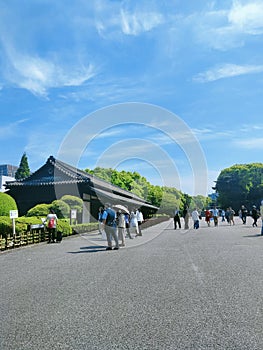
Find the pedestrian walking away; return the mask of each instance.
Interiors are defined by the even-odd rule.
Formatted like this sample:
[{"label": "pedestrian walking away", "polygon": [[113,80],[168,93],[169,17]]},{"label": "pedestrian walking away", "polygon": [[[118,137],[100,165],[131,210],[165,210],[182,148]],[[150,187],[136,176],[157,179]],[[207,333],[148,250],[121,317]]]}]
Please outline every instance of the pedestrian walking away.
[{"label": "pedestrian walking away", "polygon": [[108,246],[105,250],[112,250],[112,240],[111,238],[113,237],[115,244],[114,250],[118,250],[119,248],[119,244],[117,232],[116,217],[116,212],[111,208],[111,204],[110,203],[106,203],[105,205],[105,209],[102,216],[104,227],[104,229],[106,233]]},{"label": "pedestrian walking away", "polygon": [[260,216],[258,211],[255,205],[253,205],[251,213],[251,217],[253,218],[253,222],[252,226],[255,227],[257,227],[257,221]]},{"label": "pedestrian walking away", "polygon": [[200,215],[197,209],[197,207],[192,213],[192,217],[194,224],[194,229],[199,229],[199,221]]},{"label": "pedestrian walking away", "polygon": [[124,213],[120,212],[122,211],[120,209],[117,214],[117,218],[118,236],[118,240],[122,241],[121,242],[121,246],[125,247],[125,218]]},{"label": "pedestrian walking away", "polygon": [[240,210],[240,214],[241,218],[243,224],[246,224],[246,220],[247,214],[248,213],[247,208],[243,205],[242,205]]},{"label": "pedestrian walking away", "polygon": [[178,208],[176,208],[174,214],[174,229],[177,229],[177,225],[178,223],[178,227],[181,229],[180,214]]}]

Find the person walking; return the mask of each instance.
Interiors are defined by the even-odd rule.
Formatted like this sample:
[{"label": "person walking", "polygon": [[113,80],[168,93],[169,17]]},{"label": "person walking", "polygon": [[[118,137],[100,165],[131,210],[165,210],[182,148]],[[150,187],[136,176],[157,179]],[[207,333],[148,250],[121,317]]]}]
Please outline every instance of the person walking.
[{"label": "person walking", "polygon": [[[57,223],[58,219],[53,209],[50,209],[49,213],[46,218],[44,222],[47,223],[48,239],[48,243],[55,243],[55,239],[57,231]],[[57,237],[57,242],[61,242],[62,240],[62,235],[61,233],[61,237]]]},{"label": "person walking", "polygon": [[141,226],[144,220],[143,215],[140,209],[137,209],[136,214],[137,221],[138,225],[138,236],[142,236]]},{"label": "person walking", "polygon": [[229,207],[229,224],[235,225],[234,217],[235,213],[235,211],[231,208],[233,207]]},{"label": "person walking", "polygon": [[99,234],[102,234],[103,232],[103,228],[102,221],[103,221],[102,217],[104,209],[105,208],[101,207],[99,209],[98,216],[99,232]]},{"label": "person walking", "polygon": [[102,217],[105,233],[106,232],[108,246],[105,250],[112,250],[112,236],[116,244],[115,245],[114,250],[118,250],[119,248],[119,244],[117,232],[116,217],[116,213],[111,207],[110,203],[106,203],[104,211]]},{"label": "person walking", "polygon": [[261,233],[262,236],[263,234],[263,200],[261,201],[260,212],[262,222]]},{"label": "person walking", "polygon": [[246,224],[247,210],[245,206],[243,205],[242,204],[240,211],[241,221],[242,219],[243,224]]},{"label": "person walking", "polygon": [[200,215],[197,209],[197,207],[192,213],[192,217],[194,224],[194,229],[199,229],[199,219]]},{"label": "person walking", "polygon": [[135,232],[135,237],[137,237],[139,233],[138,227],[138,223],[136,215],[134,211],[131,211],[130,218],[130,229],[131,229],[134,234]]},{"label": "person walking", "polygon": [[218,220],[219,212],[217,208],[216,209],[216,205],[212,210],[212,214],[214,222],[214,225],[215,227],[218,226]]},{"label": "person walking", "polygon": [[121,240],[121,246],[125,247],[125,233],[124,235],[125,227],[125,217],[123,213],[122,213],[120,209],[117,214],[117,219],[118,235],[118,239]]},{"label": "person walking", "polygon": [[251,213],[251,216],[253,219],[254,220],[252,226],[254,227],[256,226],[257,228],[257,221],[259,217],[259,214],[257,209],[255,205],[253,205]]},{"label": "person walking", "polygon": [[178,223],[178,227],[181,229],[180,215],[179,210],[180,209],[176,208],[174,214],[174,229],[177,229],[177,225]]},{"label": "person walking", "polygon": [[210,226],[210,222],[212,215],[210,210],[208,208],[205,212],[205,220],[208,226],[209,228]]},{"label": "person walking", "polygon": [[129,238],[129,239],[133,239],[132,235],[131,237],[130,228],[130,215],[127,213],[125,213],[124,216],[125,220],[125,224],[127,235]]}]

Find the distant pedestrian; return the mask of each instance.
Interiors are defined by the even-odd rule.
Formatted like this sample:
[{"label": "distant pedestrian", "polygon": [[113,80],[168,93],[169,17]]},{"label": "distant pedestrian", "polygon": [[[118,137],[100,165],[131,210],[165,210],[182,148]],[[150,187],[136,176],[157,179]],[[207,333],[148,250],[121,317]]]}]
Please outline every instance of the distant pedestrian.
[{"label": "distant pedestrian", "polygon": [[243,205],[242,204],[240,211],[241,219],[243,224],[246,224],[247,212],[248,214],[247,208]]},{"label": "distant pedestrian", "polygon": [[234,217],[235,213],[235,211],[231,208],[233,207],[229,207],[229,224],[235,225]]},{"label": "distant pedestrian", "polygon": [[221,211],[222,222],[226,221],[225,220],[225,211],[223,208]]},{"label": "distant pedestrian", "polygon": [[132,235],[131,237],[130,228],[130,214],[126,213],[124,215],[125,219],[125,223],[127,235],[130,239],[133,239]]},{"label": "distant pedestrian", "polygon": [[140,209],[137,209],[136,214],[137,221],[138,225],[138,235],[141,236],[142,236],[141,226],[144,220],[143,215]]},{"label": "distant pedestrian", "polygon": [[198,212],[197,207],[192,213],[192,217],[194,224],[194,229],[198,229],[199,227],[199,222],[200,214]]},{"label": "distant pedestrian", "polygon": [[216,209],[216,205],[212,210],[212,214],[214,222],[214,226],[218,226],[218,220],[219,212],[217,208]]},{"label": "distant pedestrian", "polygon": [[125,217],[123,213],[122,213],[120,209],[117,214],[117,219],[118,235],[118,239],[121,240],[121,246],[125,247],[125,229],[126,225],[125,224]]},{"label": "distant pedestrian", "polygon": [[209,228],[210,226],[210,222],[212,215],[211,211],[208,209],[205,211],[205,220],[208,226]]},{"label": "distant pedestrian", "polygon": [[261,201],[260,212],[262,222],[261,233],[262,236],[263,234],[263,200]]},{"label": "distant pedestrian", "polygon": [[[57,216],[53,210],[54,209],[50,209],[49,213],[46,218],[45,221],[46,224],[47,222],[48,239],[48,243],[54,243],[57,232],[57,223],[58,219]],[[61,235],[61,239],[58,239],[58,236],[57,238],[57,242],[61,242],[62,238],[62,233]]]},{"label": "distant pedestrian", "polygon": [[133,232],[135,232],[135,235],[138,236],[139,232],[138,227],[138,223],[136,215],[134,211],[131,211],[130,218],[130,230]]},{"label": "distant pedestrian", "polygon": [[251,213],[251,216],[253,219],[254,220],[252,226],[254,227],[256,226],[257,228],[257,221],[259,217],[259,213],[255,205],[253,205]]},{"label": "distant pedestrian", "polygon": [[103,226],[102,221],[103,221],[102,217],[104,209],[105,208],[101,207],[99,209],[98,216],[99,232],[99,234],[102,234],[103,232]]},{"label": "distant pedestrian", "polygon": [[177,225],[178,223],[178,227],[181,229],[180,215],[179,210],[180,209],[176,208],[174,214],[174,229],[177,229]]},{"label": "distant pedestrian", "polygon": [[104,211],[102,216],[104,227],[104,229],[106,233],[108,246],[105,250],[112,250],[112,236],[116,244],[115,245],[114,250],[118,250],[119,248],[119,244],[117,232],[116,217],[116,212],[112,209],[110,204],[106,202]]}]

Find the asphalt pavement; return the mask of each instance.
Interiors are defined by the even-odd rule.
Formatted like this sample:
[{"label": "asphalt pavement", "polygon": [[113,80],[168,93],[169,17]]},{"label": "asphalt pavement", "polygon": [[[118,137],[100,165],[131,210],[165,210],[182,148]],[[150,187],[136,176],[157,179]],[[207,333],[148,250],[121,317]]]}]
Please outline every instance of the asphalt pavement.
[{"label": "asphalt pavement", "polygon": [[74,236],[63,240],[60,244],[40,244],[0,253],[0,276],[1,280],[0,301],[1,328],[0,335],[0,350],[7,350],[47,350],[68,349],[72,350],[115,349],[142,349],[146,350],[173,349],[263,349],[263,300],[262,296],[263,284],[263,238],[259,235],[261,227],[253,228],[251,218],[244,226],[236,217],[236,225],[231,227],[226,223],[219,222],[219,227],[208,227],[203,219],[199,230],[174,229],[172,220],[144,230],[142,237],[126,240],[126,246],[116,251],[105,251],[106,243],[98,234],[87,234]]}]

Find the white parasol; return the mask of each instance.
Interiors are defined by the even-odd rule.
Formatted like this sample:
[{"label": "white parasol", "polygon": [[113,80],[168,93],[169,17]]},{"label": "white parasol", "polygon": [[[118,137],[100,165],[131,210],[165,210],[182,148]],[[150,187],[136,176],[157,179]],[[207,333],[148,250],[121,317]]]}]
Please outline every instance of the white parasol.
[{"label": "white parasol", "polygon": [[111,206],[115,209],[121,210],[123,212],[129,214],[129,210],[123,205],[118,204]]}]

